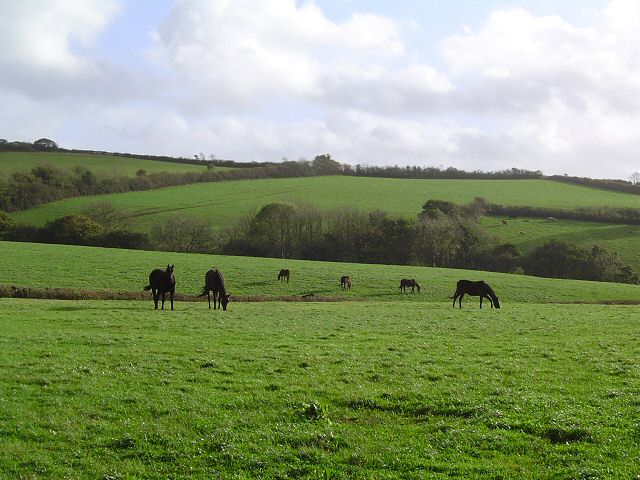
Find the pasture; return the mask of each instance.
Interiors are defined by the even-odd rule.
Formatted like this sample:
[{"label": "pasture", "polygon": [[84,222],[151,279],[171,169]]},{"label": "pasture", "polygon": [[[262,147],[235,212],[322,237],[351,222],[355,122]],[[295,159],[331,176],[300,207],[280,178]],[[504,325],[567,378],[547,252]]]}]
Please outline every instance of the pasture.
[{"label": "pasture", "polygon": [[515,220],[507,220],[508,226],[501,223],[502,217],[490,217],[486,216],[481,218],[480,225],[486,229],[488,233],[518,246],[524,254],[536,247],[552,239],[560,239],[589,248],[595,244],[602,246],[618,253],[621,259],[636,269],[640,269],[640,225],[621,225],[602,223],[571,220],[560,220],[554,223],[542,218],[528,218],[522,217]]},{"label": "pasture", "polygon": [[[60,245],[0,242],[0,248],[3,253],[3,267],[0,271],[0,284],[42,288],[52,287],[87,290],[140,291],[147,285],[149,272],[155,268],[163,268],[168,264],[174,264],[178,293],[198,294],[202,291],[205,271],[215,267],[219,268],[225,276],[227,291],[233,295],[272,296],[278,295],[297,296],[313,293],[320,296],[334,296],[348,299],[449,304],[458,279],[485,280],[493,287],[505,310],[514,303],[597,302],[640,302],[640,286],[636,285],[570,280],[550,279],[500,273],[424,267],[287,260],[268,258],[221,256]],[[399,288],[401,278],[415,278],[423,288],[421,293],[401,294]],[[351,289],[342,292],[339,279],[345,274],[350,275],[353,285]],[[277,277],[283,267],[291,270],[291,283],[278,282]],[[463,305],[470,309],[478,307],[478,298],[464,299]],[[152,308],[151,296],[147,307]],[[178,301],[176,309],[182,308]]]},{"label": "pasture", "polygon": [[640,385],[640,306],[552,305],[521,304],[500,310],[453,309],[447,304],[382,302],[233,304],[227,312],[211,312],[201,303],[181,304],[175,312],[157,312],[140,302],[55,301],[0,299],[1,358],[0,407],[0,470],[5,478],[326,478],[339,479],[476,478],[586,478],[631,479],[639,475],[640,427],[638,420]]},{"label": "pasture", "polygon": [[573,208],[579,206],[606,206],[640,208],[640,196],[595,189],[546,180],[417,180],[330,176],[318,177],[248,180],[196,184],[155,190],[66,199],[14,214],[15,220],[41,226],[57,217],[80,212],[97,201],[108,201],[132,214],[137,228],[148,231],[153,223],[158,222],[170,215],[191,215],[210,220],[216,231],[247,213],[258,210],[267,203],[279,200],[307,203],[324,210],[347,206],[366,211],[381,209],[395,216],[415,217],[428,199],[439,199],[465,204],[480,196],[491,202],[506,205],[524,205],[542,207]]},{"label": "pasture", "polygon": [[174,173],[189,172],[197,172],[206,170],[206,166],[166,162],[108,155],[75,153],[41,152],[0,152],[0,179],[6,177],[15,172],[29,172],[36,166],[52,165],[62,169],[69,169],[75,166],[80,165],[98,174],[134,176],[139,169],[144,169],[147,173],[168,172]]}]

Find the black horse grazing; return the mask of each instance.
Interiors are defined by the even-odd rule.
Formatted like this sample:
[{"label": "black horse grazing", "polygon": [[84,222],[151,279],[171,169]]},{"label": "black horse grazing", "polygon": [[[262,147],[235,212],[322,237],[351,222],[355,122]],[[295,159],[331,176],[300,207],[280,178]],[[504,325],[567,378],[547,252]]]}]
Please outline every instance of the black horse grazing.
[{"label": "black horse grazing", "polygon": [[[219,309],[220,305],[224,311],[226,311],[230,296],[230,294],[227,294],[224,282],[224,278],[219,270],[214,269],[208,271],[205,275],[205,285],[202,292],[199,296],[207,295],[209,304],[209,309],[211,309],[211,299],[210,292],[213,292],[214,309]],[[215,306],[217,301],[217,307]]]},{"label": "black horse grazing", "polygon": [[411,292],[414,293],[414,289],[417,288],[417,289],[420,294],[421,289],[418,283],[415,279],[402,279],[400,283],[400,291],[406,293],[406,289],[407,287],[411,287]]},{"label": "black horse grazing", "polygon": [[457,288],[453,298],[453,307],[458,298],[460,309],[463,296],[466,294],[473,296],[480,296],[480,308],[482,308],[482,302],[483,298],[487,298],[490,301],[491,307],[500,308],[500,303],[498,298],[490,286],[483,281],[479,281],[459,280],[457,283]]},{"label": "black horse grazing", "polygon": [[290,270],[286,269],[281,269],[278,275],[278,279],[279,281],[282,280],[283,282],[285,279],[288,284],[289,282],[290,274]]},{"label": "black horse grazing", "polygon": [[147,291],[151,290],[153,295],[155,309],[158,310],[158,302],[160,293],[162,297],[162,310],[164,310],[165,296],[167,292],[170,294],[171,310],[174,310],[174,297],[176,282],[175,277],[173,273],[174,269],[173,265],[167,265],[166,270],[156,269],[151,272],[149,276],[149,285],[145,286],[143,290]]},{"label": "black horse grazing", "polygon": [[340,282],[342,287],[342,290],[346,290],[351,288],[352,283],[349,275],[343,275],[341,278]]}]

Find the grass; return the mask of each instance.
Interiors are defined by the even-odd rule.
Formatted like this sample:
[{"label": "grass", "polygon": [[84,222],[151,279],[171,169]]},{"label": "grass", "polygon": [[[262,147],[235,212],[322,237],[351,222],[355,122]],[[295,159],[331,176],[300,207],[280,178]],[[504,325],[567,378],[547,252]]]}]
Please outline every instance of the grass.
[{"label": "grass", "polygon": [[[551,279],[487,272],[405,266],[356,264],[244,257],[203,255],[59,245],[0,242],[0,248],[3,253],[3,268],[0,272],[0,284],[40,288],[50,287],[93,290],[140,291],[148,282],[148,275],[152,269],[162,267],[169,263],[176,266],[177,292],[198,295],[204,283],[204,272],[216,266],[224,273],[228,290],[234,295],[303,295],[311,293],[322,296],[339,296],[376,301],[429,302],[449,304],[449,297],[453,294],[457,280],[464,278],[475,280],[483,279],[491,284],[507,310],[512,303],[640,301],[640,286],[621,284]],[[403,278],[415,278],[422,286],[422,294],[399,294],[399,281]],[[339,278],[348,273],[353,281],[353,288],[344,293],[340,290]],[[276,280],[280,268],[288,268],[292,270],[291,283],[281,283]],[[465,301],[468,308],[477,308],[478,299],[473,297]]]},{"label": "grass", "polygon": [[72,213],[77,213],[99,200],[106,200],[134,215],[136,227],[148,231],[153,223],[161,221],[169,215],[191,215],[210,220],[215,229],[220,229],[252,210],[258,210],[267,203],[278,200],[308,203],[324,210],[348,206],[367,211],[381,209],[398,216],[417,216],[427,199],[442,199],[466,204],[479,195],[491,202],[507,205],[524,205],[544,207],[573,208],[579,206],[608,206],[640,208],[640,196],[613,192],[545,180],[408,180],[333,176],[302,178],[249,180],[188,185],[157,190],[67,199],[15,214],[16,220],[42,226],[48,221]]},{"label": "grass", "polygon": [[147,173],[166,172],[177,173],[194,171],[198,172],[206,170],[205,166],[148,160],[126,157],[94,154],[74,153],[30,152],[1,152],[0,157],[0,179],[6,177],[15,172],[28,172],[36,166],[47,165],[53,165],[60,168],[72,168],[77,165],[81,165],[96,173],[115,175],[133,176],[140,169],[145,169]]},{"label": "grass", "polygon": [[354,302],[327,304],[233,304],[227,312],[211,312],[202,304],[184,304],[174,312],[155,312],[142,302],[49,301],[0,299],[0,363],[0,471],[5,478],[208,478],[321,478],[350,479],[473,478],[539,478],[626,479],[639,478],[640,426],[638,419],[640,375],[639,306],[523,305],[503,310],[453,309],[446,305],[387,302]]},{"label": "grass", "polygon": [[501,224],[502,217],[483,217],[480,223],[491,234],[511,243],[518,245],[523,253],[529,252],[534,248],[552,239],[561,239],[589,248],[595,244],[602,246],[617,252],[621,259],[636,269],[640,271],[640,225],[620,225],[581,221],[561,220],[555,223],[539,218],[519,218],[515,220],[507,220],[508,225]]}]

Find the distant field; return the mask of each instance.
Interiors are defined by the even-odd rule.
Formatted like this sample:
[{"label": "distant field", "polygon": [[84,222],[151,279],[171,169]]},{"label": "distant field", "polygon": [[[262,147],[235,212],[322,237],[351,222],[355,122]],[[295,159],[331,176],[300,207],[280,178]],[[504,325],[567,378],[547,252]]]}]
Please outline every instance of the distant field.
[{"label": "distant field", "polygon": [[308,203],[322,209],[329,209],[348,206],[368,211],[377,209],[401,216],[416,216],[427,199],[441,199],[465,204],[479,196],[498,204],[566,208],[581,206],[611,206],[640,208],[640,196],[607,191],[545,180],[408,180],[333,176],[302,178],[250,180],[197,184],[150,191],[67,199],[15,214],[16,220],[39,225],[58,217],[83,210],[90,204],[100,200],[107,200],[131,213],[135,218],[135,226],[146,231],[155,222],[174,214],[191,215],[210,219],[217,230],[246,213],[260,208],[267,203],[278,200]]},{"label": "distant field", "polygon": [[183,304],[174,312],[154,312],[139,302],[82,302],[0,299],[0,358],[0,470],[2,478],[194,478],[422,479],[426,478],[523,479],[637,479],[640,451],[638,418],[640,374],[639,307],[579,305],[520,305],[500,311],[471,309],[454,310],[446,305],[403,304],[396,302],[312,304],[270,303],[233,305],[228,312],[211,312],[199,304]]},{"label": "distant field", "polygon": [[[42,288],[49,287],[95,290],[140,291],[148,282],[148,275],[152,269],[174,264],[176,269],[177,290],[184,293],[199,294],[203,288],[205,271],[217,266],[225,276],[228,290],[235,295],[302,295],[310,293],[325,296],[342,296],[379,301],[434,302],[449,305],[457,280],[464,278],[475,280],[483,279],[493,286],[505,309],[513,308],[514,303],[546,303],[555,302],[640,300],[640,286],[570,280],[545,279],[535,277],[465,270],[388,265],[375,265],[260,258],[154,252],[58,245],[0,242],[3,255],[3,267],[0,271],[0,284]],[[420,294],[400,294],[399,281],[403,278],[415,278],[423,288]],[[349,274],[353,280],[353,288],[346,293],[341,292],[339,283],[340,275]],[[292,272],[290,284],[278,282],[276,278],[280,268],[289,268]],[[478,298],[471,297],[463,301],[467,308],[478,309]]]},{"label": "distant field", "polygon": [[640,225],[620,225],[568,220],[561,220],[555,223],[539,218],[520,218],[516,220],[507,220],[508,226],[501,223],[502,217],[483,217],[480,223],[491,234],[518,245],[524,254],[551,239],[561,239],[589,248],[595,244],[608,248],[618,253],[621,259],[636,269],[640,271]]},{"label": "distant field", "polygon": [[0,179],[8,177],[13,172],[27,172],[37,166],[48,164],[63,168],[71,168],[77,165],[81,165],[91,170],[95,173],[107,173],[111,175],[118,175],[133,176],[139,169],[143,169],[150,173],[165,171],[174,173],[206,170],[205,166],[146,160],[116,156],[73,153],[29,152],[1,152],[0,157]]}]

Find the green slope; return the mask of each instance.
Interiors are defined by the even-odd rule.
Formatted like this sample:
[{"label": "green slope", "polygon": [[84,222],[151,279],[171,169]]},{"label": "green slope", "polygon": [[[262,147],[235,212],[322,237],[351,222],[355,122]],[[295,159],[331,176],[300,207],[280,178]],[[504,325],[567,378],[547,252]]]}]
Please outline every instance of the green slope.
[{"label": "green slope", "polygon": [[165,171],[173,173],[207,170],[205,166],[148,160],[125,157],[95,154],[73,153],[39,152],[1,152],[0,157],[0,179],[8,177],[13,172],[28,172],[34,167],[48,164],[63,168],[71,168],[77,165],[81,165],[91,170],[95,173],[103,173],[113,175],[133,176],[140,168],[150,173]]},{"label": "green slope", "polygon": [[506,219],[508,226],[501,223],[503,218],[495,217],[483,217],[479,223],[491,234],[504,240],[518,245],[523,253],[529,252],[534,248],[552,239],[559,239],[574,243],[589,248],[596,244],[617,252],[621,259],[636,269],[640,269],[640,225],[620,225],[591,222],[567,220],[560,220],[556,222],[550,222],[545,219],[535,218],[519,218],[515,220]]},{"label": "green slope", "polygon": [[638,306],[567,305],[524,305],[500,311],[470,309],[454,310],[445,305],[406,304],[399,308],[397,302],[312,304],[288,303],[235,304],[226,312],[210,311],[202,304],[179,304],[176,311],[157,312],[140,302],[82,302],[0,299],[0,339],[2,366],[0,392],[0,477],[8,479],[333,479],[635,479],[638,473],[638,399],[640,344],[638,340]]},{"label": "green slope", "polygon": [[[0,284],[30,287],[49,287],[99,290],[140,291],[147,282],[149,272],[168,263],[175,264],[178,291],[197,295],[203,287],[205,271],[215,266],[224,273],[229,292],[240,295],[300,295],[311,293],[319,295],[340,295],[376,300],[449,303],[457,281],[462,278],[476,280],[483,279],[492,285],[506,308],[515,302],[550,302],[640,300],[640,286],[570,280],[548,279],[488,272],[405,266],[352,264],[332,262],[318,262],[259,258],[154,252],[58,245],[0,242],[0,248],[3,253],[3,268],[0,272]],[[415,278],[422,285],[422,294],[399,294],[399,281],[403,278]],[[340,291],[339,278],[347,273],[353,278],[353,289],[346,293]],[[292,270],[291,284],[279,283],[276,278],[280,268],[288,268]],[[477,308],[478,298],[467,299],[468,307]]]},{"label": "green slope", "polygon": [[420,212],[422,204],[429,199],[442,199],[464,204],[479,196],[498,204],[566,208],[581,206],[608,206],[640,208],[640,196],[606,191],[545,180],[410,180],[332,176],[324,177],[249,180],[199,184],[168,188],[159,190],[67,199],[15,214],[17,220],[39,225],[58,217],[80,211],[98,200],[107,200],[119,207],[126,209],[134,216],[137,227],[148,231],[151,224],[176,213],[196,216],[210,219],[217,230],[243,215],[275,200],[303,202],[325,209],[348,206],[368,211],[379,209],[395,215],[414,216]]}]

